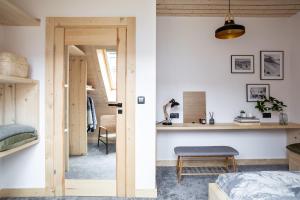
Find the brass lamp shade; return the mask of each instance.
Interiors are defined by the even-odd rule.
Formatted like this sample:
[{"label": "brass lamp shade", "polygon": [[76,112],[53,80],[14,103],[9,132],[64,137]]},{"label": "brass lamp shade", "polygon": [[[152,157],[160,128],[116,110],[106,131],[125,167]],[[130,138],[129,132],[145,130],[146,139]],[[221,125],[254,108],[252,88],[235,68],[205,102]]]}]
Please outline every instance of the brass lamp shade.
[{"label": "brass lamp shade", "polygon": [[233,19],[230,17],[226,19],[224,26],[223,26],[219,28],[215,31],[215,37],[219,39],[229,39],[236,38],[242,36],[245,32],[245,27],[242,25],[235,24]]}]

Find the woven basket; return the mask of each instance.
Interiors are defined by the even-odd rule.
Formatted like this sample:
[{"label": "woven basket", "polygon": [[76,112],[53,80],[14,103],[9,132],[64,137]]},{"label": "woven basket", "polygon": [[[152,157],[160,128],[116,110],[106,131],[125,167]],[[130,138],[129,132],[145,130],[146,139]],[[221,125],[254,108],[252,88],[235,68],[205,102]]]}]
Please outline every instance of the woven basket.
[{"label": "woven basket", "polygon": [[29,65],[26,58],[12,53],[6,52],[0,52],[0,73],[1,75],[12,76],[20,77],[24,78],[28,78],[29,69]]}]

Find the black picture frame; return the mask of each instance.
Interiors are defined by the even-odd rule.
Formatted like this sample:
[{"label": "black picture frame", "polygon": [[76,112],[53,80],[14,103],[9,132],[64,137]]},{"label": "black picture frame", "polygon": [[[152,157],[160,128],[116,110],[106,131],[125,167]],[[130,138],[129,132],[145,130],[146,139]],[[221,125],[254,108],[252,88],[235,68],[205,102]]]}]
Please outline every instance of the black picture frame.
[{"label": "black picture frame", "polygon": [[246,84],[246,101],[249,102],[256,102],[260,100],[261,99],[253,99],[249,98],[250,92],[249,94],[250,88],[248,87],[253,86],[265,86],[267,89],[266,93],[266,97],[269,98],[270,96],[270,91],[271,87],[270,89],[270,84],[266,84],[262,83],[264,84]]},{"label": "black picture frame", "polygon": [[[267,51],[263,50],[265,51],[260,51],[260,80],[284,80],[285,73],[284,66],[284,51]],[[279,63],[279,69],[278,69],[280,74],[277,79],[276,75],[272,76],[270,75],[266,75],[265,70],[266,65],[264,57],[266,53],[269,53],[269,55],[279,55],[280,60]],[[271,62],[276,63],[275,64],[275,67],[277,63],[275,62],[274,62],[274,58],[270,58]],[[272,70],[270,69],[268,73],[271,73]],[[279,73],[277,72],[272,72],[275,73]]]},{"label": "black picture frame", "polygon": [[[255,72],[255,64],[254,55],[231,55],[231,73],[234,74],[254,74]],[[250,70],[241,70],[243,69],[239,70],[235,69],[234,62],[235,58],[236,59],[239,58],[249,58],[250,60]]]}]

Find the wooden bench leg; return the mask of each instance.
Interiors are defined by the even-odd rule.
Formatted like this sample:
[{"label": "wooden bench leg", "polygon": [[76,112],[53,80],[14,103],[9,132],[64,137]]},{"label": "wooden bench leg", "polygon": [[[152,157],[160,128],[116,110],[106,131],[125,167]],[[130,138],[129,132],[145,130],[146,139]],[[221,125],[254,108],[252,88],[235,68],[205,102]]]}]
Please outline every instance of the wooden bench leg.
[{"label": "wooden bench leg", "polygon": [[179,157],[179,164],[178,177],[177,175],[178,179],[178,183],[180,183],[181,179],[182,170],[183,166],[183,161],[182,157]]},{"label": "wooden bench leg", "polygon": [[229,172],[228,163],[228,157],[225,157],[225,167],[227,171],[228,172]]},{"label": "wooden bench leg", "polygon": [[179,162],[180,156],[177,156],[176,170],[176,173],[178,177],[179,167]]},{"label": "wooden bench leg", "polygon": [[237,162],[235,158],[236,157],[233,157],[234,165],[234,172],[237,172],[238,171],[237,166]]},{"label": "wooden bench leg", "polygon": [[233,156],[231,157],[230,157],[232,165],[232,170],[233,172],[237,172],[237,164],[236,160],[234,156]]}]

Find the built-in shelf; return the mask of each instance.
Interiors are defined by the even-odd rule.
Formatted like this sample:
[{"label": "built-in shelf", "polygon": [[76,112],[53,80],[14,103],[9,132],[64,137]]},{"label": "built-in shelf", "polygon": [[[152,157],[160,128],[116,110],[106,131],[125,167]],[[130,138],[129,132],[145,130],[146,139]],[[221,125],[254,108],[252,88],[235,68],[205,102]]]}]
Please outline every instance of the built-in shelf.
[{"label": "built-in shelf", "polygon": [[262,130],[283,129],[300,129],[300,124],[294,123],[290,123],[287,125],[281,125],[277,123],[263,123],[256,125],[240,125],[233,123],[221,123],[213,125],[207,125],[209,124],[204,125],[197,123],[173,123],[173,125],[167,126],[169,125],[164,125],[160,124],[156,126],[157,131],[195,131],[200,130],[198,131],[205,130],[255,130]]},{"label": "built-in shelf", "polygon": [[36,18],[35,18],[27,13],[22,9],[8,0],[1,0],[0,3],[0,23],[1,25],[12,26],[39,26],[40,24],[40,20]]},{"label": "built-in shelf", "polygon": [[0,75],[0,83],[10,83],[14,84],[17,83],[32,84],[37,84],[38,82],[37,80],[33,80],[28,78],[23,78],[10,76]]},{"label": "built-in shelf", "polygon": [[30,147],[39,143],[39,140],[35,140],[33,141],[20,146],[6,151],[0,152],[0,158],[10,155],[17,152],[21,151]]}]

